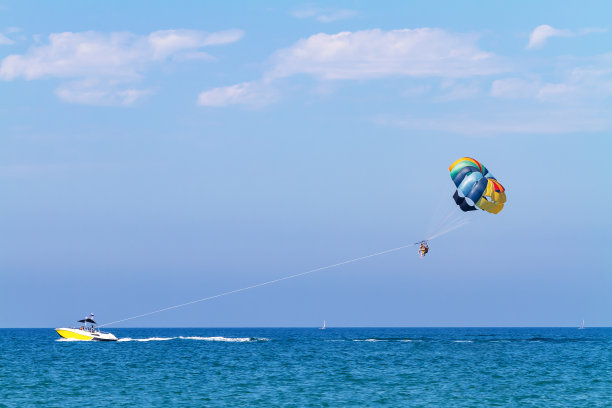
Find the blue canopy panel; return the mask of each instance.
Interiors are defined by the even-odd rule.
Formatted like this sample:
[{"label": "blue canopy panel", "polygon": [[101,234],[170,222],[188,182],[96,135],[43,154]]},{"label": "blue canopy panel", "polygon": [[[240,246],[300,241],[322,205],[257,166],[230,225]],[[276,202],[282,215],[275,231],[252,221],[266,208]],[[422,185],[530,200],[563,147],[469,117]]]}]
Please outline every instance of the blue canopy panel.
[{"label": "blue canopy panel", "polygon": [[453,181],[457,188],[459,188],[459,185],[463,182],[465,177],[471,174],[478,174],[482,175],[482,174],[478,168],[471,166],[466,166],[459,171],[453,179]]},{"label": "blue canopy panel", "polygon": [[462,211],[466,212],[469,211],[473,211],[477,209],[475,206],[469,204],[464,197],[460,197],[457,190],[454,194],[453,198],[457,205],[458,204]]}]

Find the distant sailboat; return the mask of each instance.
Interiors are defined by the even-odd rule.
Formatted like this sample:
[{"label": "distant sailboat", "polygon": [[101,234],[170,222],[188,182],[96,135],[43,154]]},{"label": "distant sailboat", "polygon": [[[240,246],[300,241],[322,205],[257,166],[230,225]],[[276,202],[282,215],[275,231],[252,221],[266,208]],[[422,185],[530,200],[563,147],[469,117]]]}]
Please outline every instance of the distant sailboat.
[{"label": "distant sailboat", "polygon": [[326,328],[326,322],[324,319],[323,326],[319,328],[322,330],[325,330]]},{"label": "distant sailboat", "polygon": [[582,329],[580,330],[584,329],[584,320],[582,320],[581,326],[577,329]]}]

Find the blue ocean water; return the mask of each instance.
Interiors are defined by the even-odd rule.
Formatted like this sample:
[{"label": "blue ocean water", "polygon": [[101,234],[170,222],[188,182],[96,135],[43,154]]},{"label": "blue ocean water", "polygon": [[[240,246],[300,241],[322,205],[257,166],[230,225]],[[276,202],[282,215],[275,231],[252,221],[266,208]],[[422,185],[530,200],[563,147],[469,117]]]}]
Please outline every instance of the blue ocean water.
[{"label": "blue ocean water", "polygon": [[135,406],[152,407],[183,406],[190,407],[326,407],[440,406],[447,407],[501,406],[542,407],[612,407],[612,328],[589,328],[582,330],[571,328],[396,328],[288,329],[254,328],[227,329],[197,328],[114,329],[120,342],[95,342],[59,341],[53,329],[0,329],[0,407],[58,406],[131,407]]}]

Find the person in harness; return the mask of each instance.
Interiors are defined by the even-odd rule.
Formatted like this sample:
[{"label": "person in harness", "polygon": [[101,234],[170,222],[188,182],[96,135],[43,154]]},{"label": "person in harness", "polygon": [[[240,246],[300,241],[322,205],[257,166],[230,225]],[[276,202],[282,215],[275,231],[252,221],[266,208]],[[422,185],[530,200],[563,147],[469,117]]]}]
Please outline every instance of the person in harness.
[{"label": "person in harness", "polygon": [[424,241],[420,243],[420,247],[418,253],[419,253],[421,258],[422,258],[428,253],[429,249],[427,242]]}]

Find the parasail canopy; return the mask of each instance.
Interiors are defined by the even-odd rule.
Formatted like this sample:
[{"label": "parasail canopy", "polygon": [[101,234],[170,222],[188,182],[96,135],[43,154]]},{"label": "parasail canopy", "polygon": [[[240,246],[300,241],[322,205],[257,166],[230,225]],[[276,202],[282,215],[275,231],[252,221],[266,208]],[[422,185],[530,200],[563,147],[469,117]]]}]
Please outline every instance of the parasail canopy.
[{"label": "parasail canopy", "polygon": [[453,197],[458,206],[465,212],[475,210],[479,208],[485,211],[496,214],[502,210],[506,200],[505,189],[481,163],[472,158],[466,157],[462,157],[451,164],[449,168],[451,178],[457,187]]}]

